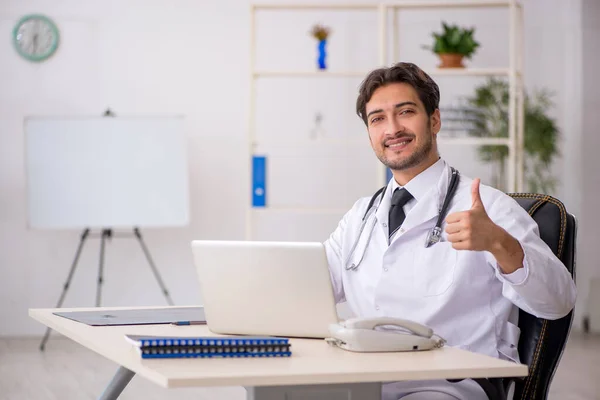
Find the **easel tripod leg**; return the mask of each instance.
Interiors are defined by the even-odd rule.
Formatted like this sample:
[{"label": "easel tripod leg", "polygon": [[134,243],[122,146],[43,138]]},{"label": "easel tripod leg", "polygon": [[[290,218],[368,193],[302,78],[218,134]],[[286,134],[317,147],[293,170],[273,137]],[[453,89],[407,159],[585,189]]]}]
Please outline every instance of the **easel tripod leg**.
[{"label": "easel tripod leg", "polygon": [[169,305],[174,305],[174,304],[164,283],[156,267],[146,246],[144,242],[139,228],[134,228],[134,233],[139,242],[151,268],[167,301]]},{"label": "easel tripod leg", "polygon": [[[62,305],[66,295],[68,289],[76,268],[83,246],[89,234],[90,230],[91,229],[87,228],[82,232],[79,244],[66,281],[63,287],[62,293],[55,308],[60,308]],[[49,337],[51,329],[48,327],[40,345],[40,350],[44,351],[46,343]]]},{"label": "easel tripod leg", "polygon": [[104,256],[105,252],[105,244],[106,238],[110,238],[112,235],[112,230],[108,229],[104,229],[102,232],[100,249],[99,262],[99,267],[97,284],[96,301],[96,307],[100,307],[101,301],[101,287],[103,283]]}]

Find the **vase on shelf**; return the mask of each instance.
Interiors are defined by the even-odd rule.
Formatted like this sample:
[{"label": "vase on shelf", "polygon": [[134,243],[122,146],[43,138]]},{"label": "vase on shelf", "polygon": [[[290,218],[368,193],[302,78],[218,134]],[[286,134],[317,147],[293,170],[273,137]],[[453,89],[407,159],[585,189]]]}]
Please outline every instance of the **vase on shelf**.
[{"label": "vase on shelf", "polygon": [[326,62],[327,52],[326,48],[327,42],[326,38],[325,40],[320,40],[318,43],[318,68],[321,70],[326,70],[327,68]]}]

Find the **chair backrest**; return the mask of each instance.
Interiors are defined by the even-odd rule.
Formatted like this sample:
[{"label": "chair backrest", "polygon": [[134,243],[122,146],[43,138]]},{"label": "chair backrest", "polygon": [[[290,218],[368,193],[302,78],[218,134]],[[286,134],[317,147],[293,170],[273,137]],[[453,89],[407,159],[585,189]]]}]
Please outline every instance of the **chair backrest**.
[{"label": "chair backrest", "polygon": [[[561,319],[555,320],[547,320],[538,318],[520,309],[519,324],[521,332],[518,348],[521,362],[529,366],[529,374],[526,380],[517,380],[513,398],[534,400],[547,398],[549,387],[567,341],[573,318],[573,311]],[[564,264],[575,280],[576,241],[577,222],[574,216],[567,212],[562,202],[548,195],[521,193],[510,194],[533,218],[539,226],[540,235],[543,240]]]}]

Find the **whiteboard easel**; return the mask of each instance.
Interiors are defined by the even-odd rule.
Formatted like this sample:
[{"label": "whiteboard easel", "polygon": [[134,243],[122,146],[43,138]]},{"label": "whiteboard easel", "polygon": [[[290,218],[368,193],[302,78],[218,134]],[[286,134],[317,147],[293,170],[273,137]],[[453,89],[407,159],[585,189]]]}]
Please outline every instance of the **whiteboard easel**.
[{"label": "whiteboard easel", "polygon": [[[186,148],[182,117],[138,117],[116,118],[108,113],[106,117],[26,118],[25,125],[28,225],[32,229],[83,229],[76,253],[56,308],[61,307],[77,265],[83,247],[93,228],[101,228],[101,237],[96,299],[96,307],[100,307],[103,278],[105,243],[114,236],[113,228],[133,227],[133,234],[137,239],[169,305],[173,303],[142,237],[140,226],[153,227],[182,226],[189,223],[189,196]],[[49,327],[39,347],[43,351],[50,332]]]}]

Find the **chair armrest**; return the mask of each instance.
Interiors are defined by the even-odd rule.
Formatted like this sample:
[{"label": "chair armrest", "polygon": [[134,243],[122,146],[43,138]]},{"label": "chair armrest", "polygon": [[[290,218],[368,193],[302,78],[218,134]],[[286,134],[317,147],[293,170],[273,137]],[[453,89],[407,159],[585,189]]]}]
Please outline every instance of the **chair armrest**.
[{"label": "chair armrest", "polygon": [[483,389],[487,396],[489,400],[507,400],[507,395],[504,384],[503,378],[475,378],[474,381]]}]

